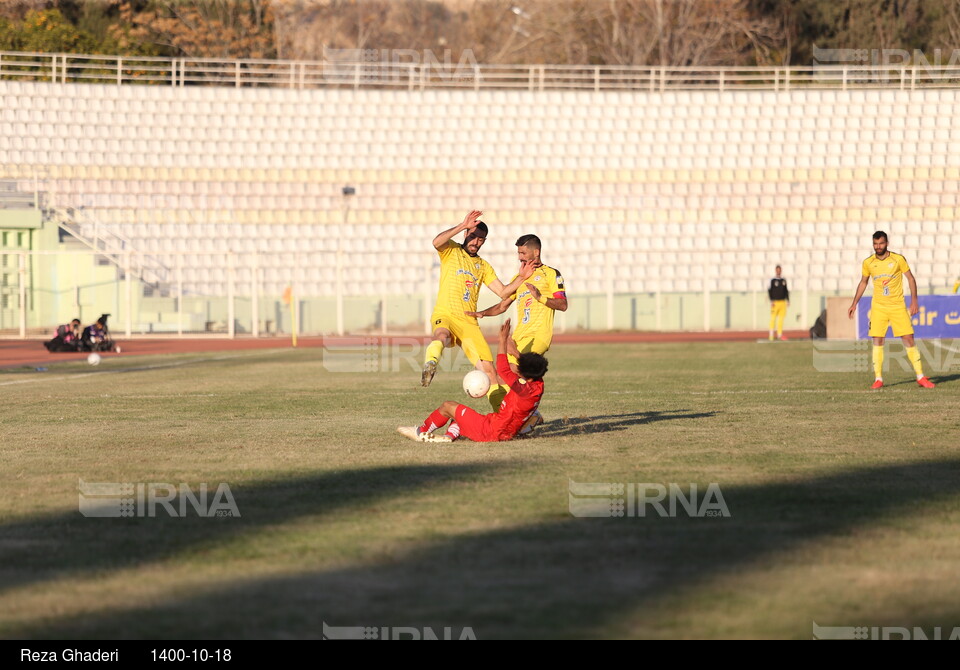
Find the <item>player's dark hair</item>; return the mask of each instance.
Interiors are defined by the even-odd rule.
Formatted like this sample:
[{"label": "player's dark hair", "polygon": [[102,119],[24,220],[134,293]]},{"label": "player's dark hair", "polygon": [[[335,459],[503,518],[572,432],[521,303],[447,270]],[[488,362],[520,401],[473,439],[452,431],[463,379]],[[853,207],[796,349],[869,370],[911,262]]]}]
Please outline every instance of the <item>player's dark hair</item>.
[{"label": "player's dark hair", "polygon": [[530,234],[521,236],[517,241],[515,245],[518,247],[525,246],[539,251],[541,248],[541,240],[536,235]]},{"label": "player's dark hair", "polygon": [[541,355],[536,353],[528,352],[520,355],[518,359],[518,371],[521,376],[529,381],[540,381],[546,373],[548,368],[548,362],[546,358]]},{"label": "player's dark hair", "polygon": [[877,230],[873,235],[873,240],[885,239],[888,240],[888,238],[887,234],[883,231]]},{"label": "player's dark hair", "polygon": [[488,234],[488,227],[486,223],[482,221],[478,221],[476,226],[472,234],[476,236],[479,231],[482,231],[482,237],[486,237]]}]

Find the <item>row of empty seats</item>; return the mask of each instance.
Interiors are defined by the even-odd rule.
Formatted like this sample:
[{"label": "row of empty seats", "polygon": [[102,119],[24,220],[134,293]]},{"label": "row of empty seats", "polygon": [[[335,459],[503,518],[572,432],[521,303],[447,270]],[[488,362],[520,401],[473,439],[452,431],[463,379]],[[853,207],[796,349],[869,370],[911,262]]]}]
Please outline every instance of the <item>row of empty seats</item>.
[{"label": "row of empty seats", "polygon": [[[140,86],[139,99],[158,104],[171,101],[194,100],[222,104],[249,104],[256,113],[283,113],[284,105],[301,105],[306,102],[321,103],[342,97],[363,104],[423,103],[427,105],[447,100],[459,104],[482,100],[484,104],[540,104],[550,108],[589,100],[605,105],[633,103],[640,96],[645,96],[664,109],[697,107],[721,98],[729,100],[729,106],[751,108],[780,98],[804,104],[820,106],[855,101],[862,106],[881,105],[894,101],[903,104],[943,104],[950,99],[942,94],[956,91],[924,87],[908,90],[901,89],[899,79],[895,77],[884,87],[847,90],[810,88],[773,90],[761,88],[725,92],[712,89],[686,90],[669,90],[661,92],[627,91],[599,91],[550,90],[540,91],[488,89],[478,91],[430,89],[410,91],[399,89],[298,89],[279,86],[236,88],[232,86],[191,86],[175,87],[164,85]],[[114,85],[80,84],[87,87],[69,97],[76,99],[129,100],[123,89],[136,84]],[[9,79],[7,91],[12,95],[33,95],[38,83],[23,79]],[[47,96],[65,96],[61,89],[51,89]],[[622,113],[621,108],[605,109],[605,114],[614,115]],[[531,66],[531,71],[536,74],[538,66]],[[851,80],[858,78],[851,73]]]},{"label": "row of empty seats", "polygon": [[[500,181],[493,175],[513,171],[544,172],[557,169],[570,172],[648,171],[664,180],[674,180],[669,175],[686,170],[704,172],[715,169],[726,171],[758,169],[783,172],[825,168],[834,171],[876,170],[907,171],[931,171],[952,167],[954,156],[948,152],[933,154],[841,154],[800,158],[783,151],[762,156],[732,151],[721,158],[710,160],[676,154],[623,156],[612,155],[572,156],[560,159],[539,155],[504,155],[508,147],[494,144],[491,149],[500,149],[501,153],[474,164],[481,179],[491,182]],[[214,155],[192,151],[181,155],[91,151],[65,154],[36,150],[0,150],[0,159],[4,164],[35,168],[55,163],[83,175],[90,172],[90,166],[112,166],[144,170],[155,169],[174,171],[188,165],[203,171],[213,170],[227,164],[243,170],[265,169],[274,171],[315,170],[324,168],[345,172],[374,172],[378,170],[451,172],[463,168],[463,159],[453,153],[410,155],[411,147],[392,147],[393,152],[384,156],[372,156],[365,147],[353,147],[343,155],[323,154],[262,155],[232,152]],[[509,152],[519,152],[522,148],[510,147]]]},{"label": "row of empty seats", "polygon": [[[521,225],[527,228],[534,226],[546,234],[555,225],[576,223],[586,226],[629,222],[652,223],[662,222],[677,225],[696,223],[725,223],[733,225],[768,225],[771,231],[780,231],[779,225],[823,222],[832,224],[834,232],[855,228],[880,227],[890,221],[905,220],[916,222],[916,227],[941,232],[952,232],[951,222],[960,218],[960,207],[815,208],[766,210],[746,208],[683,210],[644,208],[639,210],[627,209],[595,209],[566,207],[561,210],[518,210],[498,209],[488,217],[496,225]],[[125,225],[138,222],[155,223],[223,223],[331,226],[343,222],[343,213],[338,210],[245,209],[238,207],[214,209],[168,208],[99,208],[97,198],[84,198],[79,206],[105,224]],[[444,228],[458,223],[464,217],[464,210],[410,210],[390,211],[357,209],[350,212],[349,221],[363,225],[402,226],[423,223]],[[476,201],[471,199],[468,206]]]},{"label": "row of empty seats", "polygon": [[[492,211],[542,211],[560,207],[569,210],[606,210],[615,218],[635,218],[630,212],[648,208],[665,212],[665,218],[673,218],[672,212],[688,212],[689,217],[701,220],[728,219],[710,213],[730,210],[768,211],[768,216],[757,216],[772,223],[787,217],[771,210],[912,208],[955,208],[960,202],[960,193],[926,193],[892,192],[866,195],[792,195],[734,196],[720,195],[698,196],[569,196],[550,199],[532,196],[483,196],[484,207]],[[181,193],[165,193],[84,190],[77,193],[58,191],[55,203],[102,209],[123,209],[258,210],[327,211],[338,210],[342,205],[340,198],[324,196]],[[459,196],[373,196],[358,201],[351,212],[388,212],[391,208],[407,210],[453,210],[467,199],[481,195]],[[839,219],[871,217],[867,214],[843,215]],[[948,214],[934,213],[932,217],[953,218],[954,212]]]},{"label": "row of empty seats", "polygon": [[[691,198],[710,196],[739,196],[760,198],[770,196],[800,198],[793,206],[818,206],[832,196],[881,196],[895,198],[918,195],[933,196],[926,204],[934,203],[937,197],[947,197],[960,193],[960,179],[879,179],[868,181],[715,181],[662,183],[621,181],[594,183],[574,182],[565,183],[558,181],[528,183],[514,182],[388,182],[372,181],[363,184],[362,198],[353,199],[351,207],[360,209],[379,208],[385,198],[408,209],[406,198],[456,197],[509,198],[541,208],[546,197],[554,206],[558,197],[650,197],[654,205],[684,209]],[[149,179],[140,171],[111,170],[111,178],[44,179],[43,190],[71,197],[83,194],[132,195],[143,196],[168,195],[172,196],[195,195],[238,197],[298,197],[327,198],[323,208],[328,208],[333,201],[342,206],[341,190],[330,183],[305,181],[306,175],[289,174],[287,180],[263,180],[229,175],[232,180],[222,181],[227,175],[219,174],[220,179],[193,180],[183,173],[164,179],[155,171],[150,171]],[[33,189],[32,181],[25,179],[17,181],[26,192]]]},{"label": "row of empty seats", "polygon": [[366,124],[351,128],[329,123],[318,127],[310,124],[314,119],[289,125],[244,127],[245,117],[219,117],[215,120],[187,115],[157,119],[147,115],[143,120],[144,130],[122,126],[124,117],[111,118],[98,112],[71,115],[63,110],[37,113],[7,108],[0,112],[0,134],[42,141],[41,149],[63,150],[63,141],[82,136],[105,142],[123,142],[125,147],[152,150],[156,141],[262,143],[267,151],[283,152],[287,144],[331,145],[334,151],[351,144],[399,145],[432,143],[446,147],[459,142],[489,141],[491,133],[503,144],[526,144],[548,154],[589,152],[591,145],[648,145],[654,149],[673,146],[682,152],[704,142],[748,148],[758,145],[776,145],[795,152],[815,151],[819,143],[837,142],[872,147],[876,145],[900,144],[923,153],[946,152],[959,139],[956,130],[938,125],[889,127],[859,121],[851,128],[837,127],[836,123],[819,127],[773,129],[751,121],[717,127],[713,123],[699,124],[697,129],[678,130],[677,119],[639,124],[634,128],[595,130],[541,122],[502,128],[493,133],[489,128],[438,125],[400,128],[373,128]]}]

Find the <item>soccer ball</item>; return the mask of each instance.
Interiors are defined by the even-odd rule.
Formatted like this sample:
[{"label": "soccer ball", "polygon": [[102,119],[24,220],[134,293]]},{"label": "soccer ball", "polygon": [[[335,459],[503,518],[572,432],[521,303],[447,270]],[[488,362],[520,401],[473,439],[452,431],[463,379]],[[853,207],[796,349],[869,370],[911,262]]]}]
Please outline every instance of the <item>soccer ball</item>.
[{"label": "soccer ball", "polygon": [[490,387],[490,382],[487,374],[479,370],[472,370],[466,374],[463,380],[463,388],[467,395],[473,398],[480,398],[486,395]]},{"label": "soccer ball", "polygon": [[91,366],[95,366],[100,364],[101,360],[100,354],[96,353],[92,353],[87,356],[87,361]]}]

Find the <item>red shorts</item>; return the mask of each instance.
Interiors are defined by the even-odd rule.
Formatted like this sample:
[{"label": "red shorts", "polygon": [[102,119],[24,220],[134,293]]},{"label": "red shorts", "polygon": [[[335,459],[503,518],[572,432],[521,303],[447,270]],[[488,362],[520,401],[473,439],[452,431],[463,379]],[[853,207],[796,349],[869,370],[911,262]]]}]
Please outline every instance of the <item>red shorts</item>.
[{"label": "red shorts", "polygon": [[454,420],[460,427],[460,434],[465,437],[477,442],[489,442],[500,441],[491,428],[489,416],[480,414],[471,408],[461,404],[456,407]]}]

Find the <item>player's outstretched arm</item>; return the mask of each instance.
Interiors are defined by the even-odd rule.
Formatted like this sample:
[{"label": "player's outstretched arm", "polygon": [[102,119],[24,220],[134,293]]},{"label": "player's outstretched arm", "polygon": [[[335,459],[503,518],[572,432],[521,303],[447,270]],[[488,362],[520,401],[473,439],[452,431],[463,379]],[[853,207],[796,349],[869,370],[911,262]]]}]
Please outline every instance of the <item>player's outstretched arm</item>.
[{"label": "player's outstretched arm", "polygon": [[506,353],[507,343],[510,339],[511,326],[511,322],[510,318],[507,318],[499,330],[499,346],[498,353]]},{"label": "player's outstretched arm", "polygon": [[521,353],[518,348],[515,340],[511,337],[509,337],[506,342],[506,352],[508,355],[512,355],[515,359],[519,360]]},{"label": "player's outstretched arm", "polygon": [[848,316],[851,320],[854,316],[857,305],[865,290],[869,280],[869,276],[862,276],[852,303],[848,310]]},{"label": "player's outstretched arm", "polygon": [[533,275],[535,268],[530,261],[523,261],[517,276],[510,284],[504,286],[498,278],[493,279],[487,286],[502,299],[507,299],[517,292],[524,282]]},{"label": "player's outstretched arm", "polygon": [[[508,385],[512,386],[519,378],[516,372],[513,371],[507,358],[507,354],[511,353],[519,359],[520,353],[516,350],[516,346],[510,336],[511,330],[511,323],[509,317],[501,327],[499,334],[499,346],[497,360],[497,371],[500,376]],[[509,350],[511,345],[513,345],[513,351]]]},{"label": "player's outstretched arm", "polygon": [[500,302],[482,311],[465,311],[464,313],[466,316],[478,318],[494,316],[504,313],[515,300],[511,297],[507,297]]},{"label": "player's outstretched arm", "polygon": [[438,251],[442,248],[455,236],[463,231],[472,232],[476,226],[479,218],[483,212],[479,210],[473,210],[469,212],[461,223],[438,234],[433,241],[433,245]]}]

